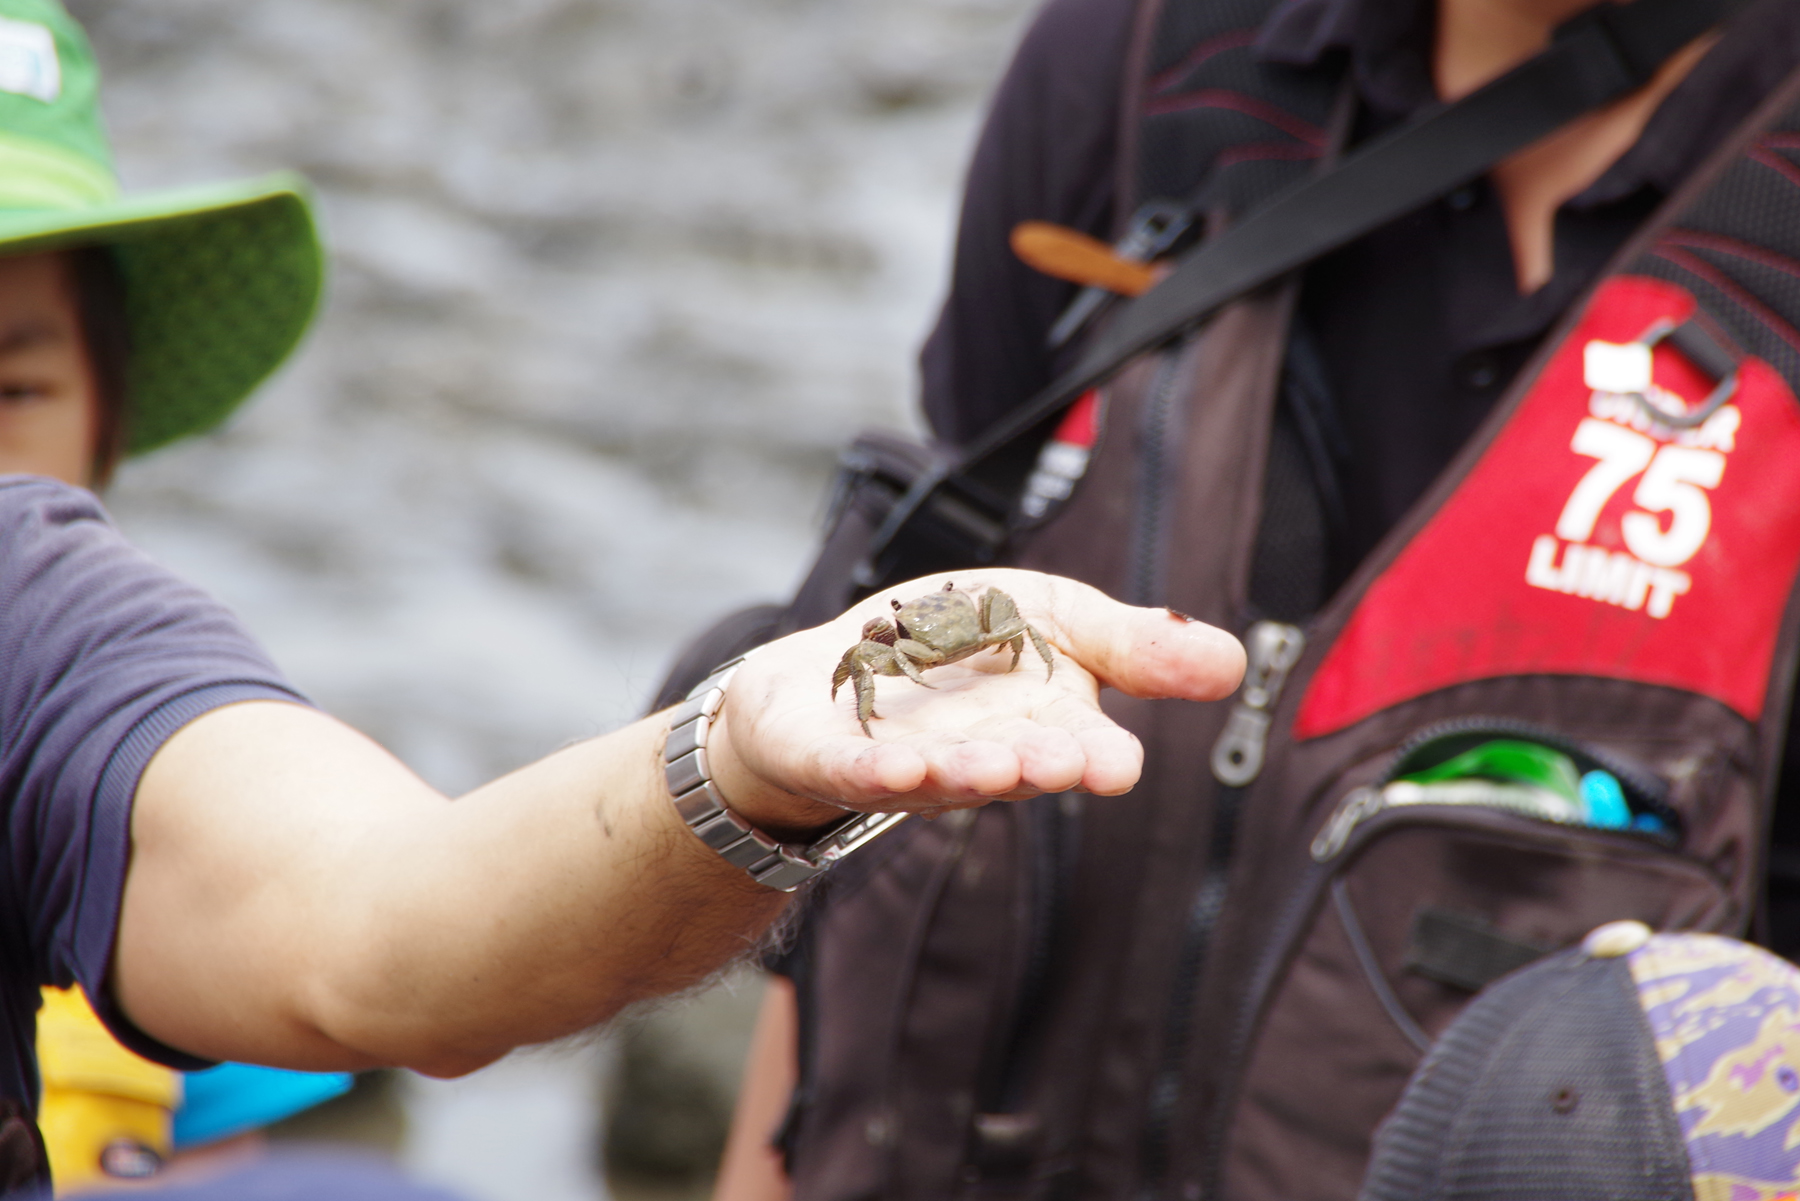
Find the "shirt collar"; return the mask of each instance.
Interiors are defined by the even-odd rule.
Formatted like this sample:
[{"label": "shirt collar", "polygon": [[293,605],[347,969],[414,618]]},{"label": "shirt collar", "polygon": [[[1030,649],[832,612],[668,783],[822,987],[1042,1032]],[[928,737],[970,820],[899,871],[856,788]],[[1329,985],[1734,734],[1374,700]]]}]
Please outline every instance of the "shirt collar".
[{"label": "shirt collar", "polygon": [[1284,0],[1264,24],[1254,45],[1262,60],[1298,67],[1324,67],[1333,58],[1347,57],[1361,98],[1384,117],[1403,117],[1436,99],[1430,72],[1430,55],[1435,22],[1434,0]]},{"label": "shirt collar", "polygon": [[[1755,106],[1800,60],[1800,5],[1786,0],[1758,0],[1736,15],[1719,43],[1659,107],[1636,144],[1585,191],[1568,202],[1573,209],[1621,201],[1647,185],[1666,193],[1715,146],[1719,134],[1747,118]],[[1435,25],[1436,0],[1283,0],[1263,25],[1254,47],[1263,60],[1303,68],[1324,68],[1347,60],[1360,98],[1385,126],[1436,102],[1430,64]]]}]

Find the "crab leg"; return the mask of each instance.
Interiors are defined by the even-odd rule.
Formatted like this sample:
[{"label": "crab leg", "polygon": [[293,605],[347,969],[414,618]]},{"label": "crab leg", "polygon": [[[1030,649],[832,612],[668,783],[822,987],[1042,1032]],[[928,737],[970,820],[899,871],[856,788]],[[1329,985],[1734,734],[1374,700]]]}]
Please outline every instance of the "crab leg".
[{"label": "crab leg", "polygon": [[831,692],[831,698],[833,702],[841,686],[850,679],[853,669],[853,660],[861,646],[852,648],[846,652],[835,669],[832,677]]},{"label": "crab leg", "polygon": [[979,604],[979,615],[982,632],[989,635],[997,633],[1000,627],[1018,619],[1016,609],[1009,615],[1003,612],[997,613],[1002,599],[1009,599],[998,589],[990,588],[981,596]]},{"label": "crab leg", "polygon": [[[833,673],[831,696],[834,701],[840,688],[847,682],[852,682],[857,704],[858,719],[866,736],[872,736],[867,723],[877,716],[873,709],[875,689],[874,678],[878,669],[885,674],[897,674],[891,668],[896,657],[886,645],[870,640],[865,640],[845,653]],[[872,659],[878,666],[871,667]]]},{"label": "crab leg", "polygon": [[1050,648],[1047,642],[1035,628],[1026,623],[1025,631],[1031,640],[1036,651],[1045,662],[1047,669],[1047,680],[1053,677],[1055,664]]},{"label": "crab leg", "polygon": [[875,694],[874,672],[864,663],[859,662],[854,665],[855,685],[858,719],[865,736],[873,738],[869,726],[870,720],[877,717],[873,709]]},{"label": "crab leg", "polygon": [[1016,670],[1023,651],[1023,624],[1012,605],[1006,604],[1004,608],[1013,610],[1010,616],[1003,610],[1003,603],[1011,599],[998,589],[991,588],[983,594],[979,603],[979,613],[982,631],[996,651],[1010,644],[1013,654],[1008,671]]},{"label": "crab leg", "polygon": [[998,641],[1009,641],[1014,647],[1012,667],[1016,669],[1022,654],[1023,637],[1029,637],[1034,648],[1047,665],[1047,679],[1054,676],[1054,661],[1047,642],[1035,628],[1023,620],[1010,597],[999,589],[990,589],[981,599],[980,610],[983,630]]},{"label": "crab leg", "polygon": [[917,684],[929,688],[936,688],[923,678],[919,670],[919,663],[924,662],[926,666],[936,666],[937,655],[931,648],[910,639],[901,639],[891,651],[892,665],[899,670],[891,670],[887,664],[883,666],[884,674],[897,675],[903,674]]}]

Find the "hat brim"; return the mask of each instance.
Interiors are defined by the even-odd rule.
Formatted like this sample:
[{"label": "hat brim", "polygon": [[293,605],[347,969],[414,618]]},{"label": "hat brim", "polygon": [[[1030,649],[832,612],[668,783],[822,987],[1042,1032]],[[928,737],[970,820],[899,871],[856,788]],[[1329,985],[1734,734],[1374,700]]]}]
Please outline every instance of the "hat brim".
[{"label": "hat brim", "polygon": [[0,212],[0,256],[96,245],[112,247],[124,278],[131,341],[130,404],[126,428],[126,452],[135,455],[216,426],[284,360],[301,338],[318,306],[323,284],[323,257],[305,181],[288,173],[249,181],[151,193],[75,210]]}]

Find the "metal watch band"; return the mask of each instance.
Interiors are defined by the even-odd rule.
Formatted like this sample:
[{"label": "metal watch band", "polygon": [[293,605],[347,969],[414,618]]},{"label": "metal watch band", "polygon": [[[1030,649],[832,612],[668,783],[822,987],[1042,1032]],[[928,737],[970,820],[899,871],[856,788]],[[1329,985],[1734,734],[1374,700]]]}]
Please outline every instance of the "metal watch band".
[{"label": "metal watch band", "polygon": [[678,814],[701,841],[765,886],[788,893],[907,818],[905,813],[851,814],[807,845],[785,844],[769,836],[727,808],[712,781],[706,754],[707,736],[723,702],[726,688],[744,658],[740,657],[720,667],[691,691],[687,699],[673,712],[664,752],[665,778]]}]

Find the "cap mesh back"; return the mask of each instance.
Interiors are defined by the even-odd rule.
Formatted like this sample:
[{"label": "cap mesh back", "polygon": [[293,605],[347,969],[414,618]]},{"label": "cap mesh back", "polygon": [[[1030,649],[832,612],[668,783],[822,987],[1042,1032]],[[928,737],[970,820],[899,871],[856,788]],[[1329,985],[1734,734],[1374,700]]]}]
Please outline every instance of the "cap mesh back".
[{"label": "cap mesh back", "polygon": [[1675,1121],[1663,1072],[1625,959],[1593,960],[1571,951],[1510,976],[1483,992],[1439,1040],[1379,1134],[1362,1201],[1601,1201],[1693,1201],[1685,1145]]},{"label": "cap mesh back", "polygon": [[256,204],[171,219],[118,242],[116,249],[126,280],[132,341],[132,411],[128,425],[129,450],[136,454],[219,423],[288,354],[306,327],[320,291],[321,271],[306,204],[298,195],[277,195]]}]

